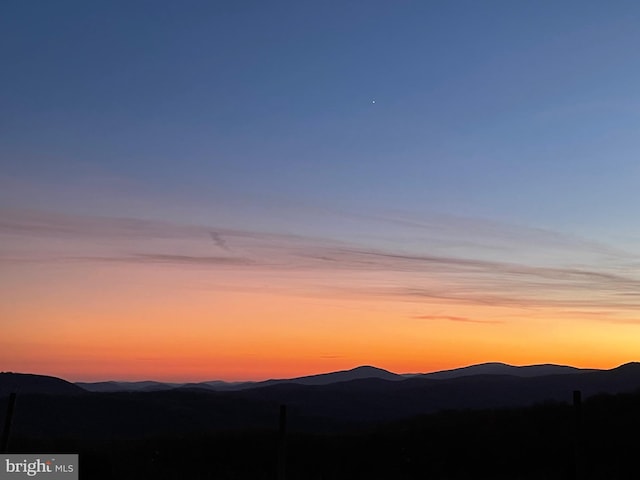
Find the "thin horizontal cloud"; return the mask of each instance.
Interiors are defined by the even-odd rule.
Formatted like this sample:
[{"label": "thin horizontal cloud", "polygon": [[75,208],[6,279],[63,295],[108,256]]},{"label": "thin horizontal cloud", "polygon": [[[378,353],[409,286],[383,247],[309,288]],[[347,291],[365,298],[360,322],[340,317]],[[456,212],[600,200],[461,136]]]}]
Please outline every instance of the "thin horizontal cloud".
[{"label": "thin horizontal cloud", "polygon": [[[0,235],[7,240],[0,255],[1,261],[28,262],[33,259],[40,261],[113,261],[138,263],[145,262],[151,263],[218,264],[223,263],[241,265],[249,264],[288,265],[295,267],[296,261],[288,252],[306,245],[320,245],[320,240],[306,238],[290,234],[279,234],[239,230],[207,225],[187,225],[155,220],[122,218],[81,216],[41,211],[0,209]],[[30,251],[25,252],[25,238],[32,246]],[[223,251],[225,255],[210,255],[215,250]],[[77,255],[78,249],[83,250],[83,254]]]},{"label": "thin horizontal cloud", "polygon": [[[519,225],[487,219],[437,213],[433,212],[419,215],[411,215],[405,212],[393,212],[385,214],[373,215],[352,214],[352,218],[386,225],[388,230],[401,230],[406,238],[413,242],[417,239],[432,248],[449,251],[457,251],[471,248],[477,252],[490,253],[497,255],[507,255],[528,254],[532,252],[540,253],[569,251],[597,255],[610,261],[615,260],[628,265],[629,261],[637,262],[640,258],[638,254],[601,242],[566,233],[542,228]],[[472,238],[468,233],[473,232]]]},{"label": "thin horizontal cloud", "polygon": [[0,209],[0,234],[11,235],[19,235],[35,237],[70,237],[74,238],[99,237],[111,238],[126,237],[182,237],[186,235],[192,235],[200,230],[184,226],[179,226],[166,222],[141,219],[89,216],[70,215],[57,212],[11,209]]},{"label": "thin horizontal cloud", "polygon": [[[342,239],[271,233],[248,230],[228,229],[218,225],[184,225],[170,222],[142,219],[76,216],[50,212],[0,209],[0,234],[4,239],[0,259],[3,263],[56,262],[118,262],[139,265],[171,265],[189,267],[240,269],[249,268],[269,274],[275,289],[279,277],[283,285],[289,285],[293,274],[305,293],[323,296],[347,295],[372,299],[391,299],[422,303],[445,303],[530,309],[549,308],[591,311],[615,310],[634,311],[640,308],[640,277],[629,266],[637,257],[599,244],[550,232],[467,219],[454,221],[445,217],[411,226],[408,230],[394,232],[399,242],[383,246],[365,237],[348,242]],[[454,253],[406,243],[412,227],[435,235],[461,237],[465,227],[475,229],[465,238],[475,238],[476,229],[485,238],[502,239],[501,247],[522,242],[526,248],[531,239],[554,246],[561,253],[543,262],[524,258],[505,247],[502,255],[497,260],[492,252],[488,257],[482,246],[474,250],[472,240],[467,240],[464,250]],[[384,286],[371,284],[370,276],[389,278]],[[334,280],[334,285],[327,286],[314,278],[328,279],[327,272]],[[408,223],[406,219],[398,218],[398,224]]]},{"label": "thin horizontal cloud", "polygon": [[393,297],[418,300],[423,299],[435,300],[455,304],[466,304],[480,306],[505,307],[512,307],[524,309],[552,308],[556,309],[575,308],[592,308],[597,309],[604,308],[628,310],[640,310],[640,301],[628,301],[617,299],[616,294],[585,297],[576,294],[567,295],[563,298],[555,298],[547,291],[524,291],[519,294],[503,295],[486,292],[452,293],[414,288],[384,292],[389,298]]},{"label": "thin horizontal cloud", "polygon": [[466,317],[459,316],[441,315],[418,315],[411,318],[426,320],[435,321],[445,320],[446,321],[467,323],[488,324],[496,324],[503,323],[502,321],[494,320],[479,320]]},{"label": "thin horizontal cloud", "polygon": [[159,263],[170,263],[187,264],[210,265],[208,264],[218,265],[222,264],[227,265],[247,265],[252,263],[249,259],[234,257],[204,256],[174,255],[176,254],[139,254],[134,257],[142,262]]},{"label": "thin horizontal cloud", "polygon": [[139,263],[144,264],[174,264],[197,265],[205,266],[210,265],[228,265],[241,266],[254,264],[249,259],[238,257],[200,256],[172,254],[137,254],[118,257],[69,257],[68,260],[73,260],[107,262]]},{"label": "thin horizontal cloud", "polygon": [[[320,262],[331,262],[326,268],[378,272],[384,271],[406,273],[404,285],[398,285],[399,296],[428,298],[483,305],[501,305],[528,308],[540,305],[578,307],[582,305],[592,306],[604,301],[619,308],[623,307],[636,308],[637,302],[623,297],[634,297],[640,294],[640,279],[625,274],[572,267],[541,267],[521,264],[462,258],[399,254],[375,251],[337,249],[315,257]],[[437,279],[440,285],[445,286],[444,290],[425,289],[414,277],[424,275]],[[381,295],[380,290],[369,294]]]},{"label": "thin horizontal cloud", "polygon": [[204,225],[194,225],[147,219],[71,215],[55,212],[13,209],[0,209],[0,234],[9,237],[22,237],[46,240],[59,238],[82,241],[97,240],[105,243],[129,240],[133,241],[154,240],[191,240],[199,242],[201,246],[209,248],[213,246],[230,252],[232,245],[242,249],[245,245],[266,247],[273,246],[285,247],[292,244],[303,245],[306,238],[290,234],[278,234],[245,230],[231,229],[218,226]]},{"label": "thin horizontal cloud", "polygon": [[626,325],[636,325],[640,326],[640,318],[631,319],[625,318],[605,318],[604,321],[609,322],[607,323]]},{"label": "thin horizontal cloud", "polygon": [[592,280],[616,282],[628,282],[640,287],[640,281],[627,276],[599,271],[595,271],[570,267],[538,267],[515,263],[481,260],[470,258],[406,254],[364,249],[345,249],[339,248],[318,252],[314,255],[309,254],[305,255],[316,260],[337,263],[349,268],[385,268],[401,271],[431,271],[462,272],[466,273],[475,272],[502,273],[535,276],[555,280]]}]

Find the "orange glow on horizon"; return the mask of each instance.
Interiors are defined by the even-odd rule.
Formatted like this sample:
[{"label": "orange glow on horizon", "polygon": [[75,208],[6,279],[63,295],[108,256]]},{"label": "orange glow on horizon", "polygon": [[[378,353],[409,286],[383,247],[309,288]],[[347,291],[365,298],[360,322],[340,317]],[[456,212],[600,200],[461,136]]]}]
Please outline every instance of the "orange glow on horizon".
[{"label": "orange glow on horizon", "polygon": [[[598,321],[566,320],[560,323],[550,314],[539,313],[533,318],[519,318],[514,314],[510,321],[487,308],[496,323],[480,323],[452,320],[446,317],[466,318],[478,308],[447,305],[447,311],[455,314],[425,319],[415,314],[420,308],[402,303],[367,308],[366,302],[321,301],[317,299],[293,296],[227,292],[213,301],[207,293],[167,299],[160,304],[121,303],[115,306],[91,307],[91,321],[87,321],[84,312],[90,304],[88,300],[76,310],[27,309],[21,319],[17,309],[1,343],[4,370],[49,374],[75,381],[126,380],[204,381],[209,380],[244,381],[294,377],[345,369],[367,364],[399,373],[427,372],[492,361],[515,364],[556,363],[581,367],[610,368],[632,360],[637,348],[635,324],[613,324],[603,333]],[[29,322],[39,326],[35,335],[25,328],[27,317],[37,311],[41,313]],[[129,318],[137,318],[135,322],[122,316],[125,309]],[[617,345],[615,356],[611,351],[610,345]]]},{"label": "orange glow on horizon", "polygon": [[[514,364],[555,363],[584,367],[609,368],[637,359],[639,326],[630,312],[583,312],[544,306],[523,309],[517,305],[473,304],[444,299],[385,294],[392,278],[372,273],[298,272],[282,279],[269,272],[170,268],[163,265],[131,265],[114,263],[97,265],[73,264],[46,264],[31,270],[17,266],[12,267],[11,300],[2,305],[3,333],[0,343],[0,360],[3,370],[48,374],[75,381],[124,380],[204,381],[209,380],[239,381],[294,377],[372,365],[399,373],[427,372],[492,361]],[[380,294],[350,292],[347,288],[331,293],[309,287],[316,284],[348,286],[357,282]]]}]

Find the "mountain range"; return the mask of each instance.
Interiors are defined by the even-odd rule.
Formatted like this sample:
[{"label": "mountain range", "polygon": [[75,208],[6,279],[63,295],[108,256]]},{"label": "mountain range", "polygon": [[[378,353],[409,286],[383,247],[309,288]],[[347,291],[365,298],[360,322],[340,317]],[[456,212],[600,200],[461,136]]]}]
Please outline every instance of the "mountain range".
[{"label": "mountain range", "polygon": [[444,411],[524,407],[547,402],[569,403],[574,390],[580,390],[585,398],[593,395],[640,391],[640,363],[629,363],[610,370],[580,369],[557,365],[539,365],[519,367],[496,363],[489,363],[440,372],[402,375],[369,366],[318,375],[235,384],[215,381],[190,384],[164,384],[160,382],[110,382],[73,384],[54,377],[0,372],[0,412],[9,392],[18,392],[17,427],[25,432],[53,435],[62,431],[66,434],[117,435],[136,435],[145,433],[209,431],[219,429],[270,428],[276,418],[279,405],[287,405],[290,412],[290,428],[301,431],[319,431],[354,428]]},{"label": "mountain range", "polygon": [[[17,392],[9,452],[71,451],[80,453],[85,477],[100,480],[151,478],[211,478],[213,464],[216,478],[276,478],[276,452],[285,435],[278,431],[280,409],[286,405],[286,439],[291,478],[321,478],[340,480],[347,478],[546,478],[553,479],[578,478],[571,466],[575,458],[576,432],[585,431],[583,458],[592,474],[581,478],[636,478],[637,456],[629,441],[640,426],[640,363],[630,363],[608,370],[579,369],[557,365],[512,366],[495,362],[446,371],[421,374],[398,374],[370,366],[319,375],[234,384],[217,381],[188,384],[167,384],[159,382],[103,382],[99,384],[73,384],[59,378],[28,374],[0,373],[0,415],[8,410],[8,393]],[[581,391],[584,401],[580,409],[570,407],[575,389]]]},{"label": "mountain range", "polygon": [[217,380],[194,383],[169,383],[153,381],[124,382],[118,381],[96,382],[77,382],[76,385],[86,390],[95,392],[136,391],[150,391],[169,390],[179,388],[199,388],[217,391],[237,391],[286,383],[301,385],[329,385],[335,383],[372,378],[393,381],[401,381],[410,378],[441,379],[449,379],[479,375],[506,375],[518,377],[534,377],[548,375],[572,374],[598,371],[594,369],[581,369],[569,366],[550,364],[515,366],[498,362],[490,362],[460,368],[429,373],[407,374],[399,374],[372,366],[360,366],[352,369],[299,377],[283,379],[272,379],[256,382],[228,382]]}]

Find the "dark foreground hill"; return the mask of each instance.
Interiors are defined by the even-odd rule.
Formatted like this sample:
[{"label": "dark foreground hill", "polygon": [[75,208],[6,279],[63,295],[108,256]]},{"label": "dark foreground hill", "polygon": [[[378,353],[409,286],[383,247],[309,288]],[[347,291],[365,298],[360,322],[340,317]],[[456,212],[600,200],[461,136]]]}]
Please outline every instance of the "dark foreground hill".
[{"label": "dark foreground hill", "polygon": [[0,396],[7,395],[12,392],[23,394],[34,394],[38,393],[47,394],[67,394],[67,395],[84,393],[83,389],[71,383],[56,377],[40,375],[6,372],[0,372]]},{"label": "dark foreground hill", "polygon": [[[4,390],[19,386],[9,452],[75,452],[81,455],[81,479],[99,480],[158,479],[277,479],[278,452],[283,444],[278,432],[279,405],[287,404],[286,466],[287,480],[405,479],[577,479],[637,479],[637,446],[633,440],[640,426],[640,364],[632,363],[611,370],[531,377],[503,375],[477,375],[439,380],[419,377],[396,380],[365,378],[323,385],[280,383],[233,392],[217,392],[201,388],[146,392],[90,393],[81,390],[63,381],[49,377],[3,375]],[[573,390],[581,390],[586,399],[579,416],[570,404]],[[52,394],[26,393],[28,385],[37,390],[46,385]],[[8,395],[0,395],[0,413],[7,408]]]},{"label": "dark foreground hill", "polygon": [[[68,418],[56,414],[70,411],[71,405],[46,401],[65,397],[25,396],[20,404],[23,411],[10,444],[10,451],[27,453],[52,452],[74,452],[80,454],[80,479],[101,480],[165,479],[276,480],[279,465],[285,465],[287,480],[407,479],[460,480],[480,478],[534,480],[604,479],[617,480],[637,478],[637,446],[633,440],[640,427],[640,394],[596,395],[583,402],[580,416],[569,404],[552,402],[524,408],[447,411],[344,431],[318,433],[289,430],[283,441],[277,430],[277,404],[268,415],[270,423],[255,428],[209,429],[207,415],[203,415],[200,427],[194,430],[170,431],[162,421],[167,411],[140,401],[139,394],[130,396],[95,395],[80,413],[82,417],[103,416],[100,436],[91,431],[97,420],[93,418],[85,431],[69,430]],[[209,392],[199,400],[189,397],[197,392],[169,392],[171,397],[161,400],[174,402],[174,415],[186,419],[195,402],[200,402],[204,412],[217,411],[219,416],[235,416],[234,411],[210,401]],[[49,415],[40,415],[40,420],[55,416],[59,427],[27,433],[23,428],[32,407],[51,409]],[[124,408],[135,410],[149,421],[149,430],[125,433],[122,426],[133,416],[120,417]],[[111,400],[105,403],[91,403],[102,396]],[[140,428],[142,424],[134,421],[129,427]],[[0,399],[0,409],[4,408],[7,399]],[[237,399],[240,411],[247,406]]]}]

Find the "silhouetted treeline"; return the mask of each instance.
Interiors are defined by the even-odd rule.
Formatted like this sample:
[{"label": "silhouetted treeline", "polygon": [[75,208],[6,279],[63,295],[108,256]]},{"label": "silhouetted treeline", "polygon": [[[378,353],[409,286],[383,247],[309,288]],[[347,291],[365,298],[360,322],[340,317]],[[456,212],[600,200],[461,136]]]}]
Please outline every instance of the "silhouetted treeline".
[{"label": "silhouetted treeline", "polygon": [[[398,479],[571,479],[574,474],[574,418],[571,404],[554,402],[525,408],[447,411],[384,424],[374,423],[358,427],[302,431],[292,428],[287,437],[287,480]],[[29,423],[24,418],[28,409],[63,402],[71,397],[26,396],[18,399],[17,408],[22,409],[23,419],[18,414],[9,450],[16,452],[67,452],[80,454],[82,479],[92,480],[111,479],[276,479],[278,432],[278,405],[254,413],[265,424],[254,428],[228,427],[211,430],[205,422],[190,421],[188,428],[176,429],[172,422],[157,416],[157,424],[147,430],[128,430],[121,425],[129,420],[99,410],[89,414],[92,409],[108,408],[108,396],[99,395],[94,406],[90,401],[85,414],[103,419],[103,424],[88,423],[84,431],[65,431],[65,416],[54,415],[49,426],[43,424],[41,430],[20,430]],[[582,471],[584,479],[639,479],[637,433],[640,429],[640,393],[592,396],[582,403]],[[217,405],[206,395],[202,405],[203,417]],[[174,393],[174,408],[180,413],[182,394]],[[138,396],[114,396],[120,401],[139,401]],[[232,409],[215,415],[236,415]],[[291,413],[291,425],[295,425],[295,408]],[[6,399],[0,399],[0,408],[5,409]],[[152,410],[153,406],[138,406]]]}]

